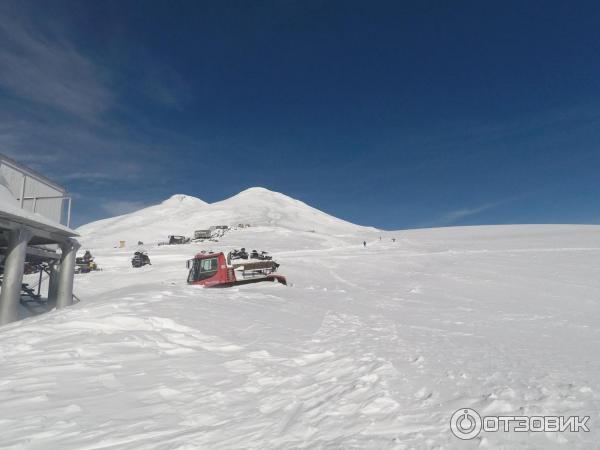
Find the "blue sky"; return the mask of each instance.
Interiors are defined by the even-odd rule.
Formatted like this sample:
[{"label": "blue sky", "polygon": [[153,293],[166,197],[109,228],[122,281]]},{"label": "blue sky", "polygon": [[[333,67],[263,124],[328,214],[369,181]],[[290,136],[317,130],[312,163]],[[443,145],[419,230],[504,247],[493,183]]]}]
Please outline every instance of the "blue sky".
[{"label": "blue sky", "polygon": [[159,202],[175,193],[192,194],[212,203],[252,186],[262,186],[287,194],[346,220],[390,229],[452,225],[522,223],[600,223],[600,2],[407,2],[277,1],[203,1],[0,2],[0,151],[61,181],[75,196],[74,217],[76,225]]}]

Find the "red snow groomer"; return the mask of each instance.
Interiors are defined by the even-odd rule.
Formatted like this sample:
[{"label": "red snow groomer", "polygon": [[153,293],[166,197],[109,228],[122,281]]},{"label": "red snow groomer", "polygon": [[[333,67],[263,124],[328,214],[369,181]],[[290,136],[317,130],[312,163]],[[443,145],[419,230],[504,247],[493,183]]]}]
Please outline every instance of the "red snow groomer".
[{"label": "red snow groomer", "polygon": [[207,253],[203,252],[198,254],[192,259],[187,261],[187,266],[189,269],[188,284],[202,285],[206,287],[228,287],[265,281],[278,282],[285,285],[287,284],[286,277],[274,273],[280,265],[271,260],[259,260],[255,261],[249,260],[237,263],[232,263],[231,253],[227,259],[223,252],[215,253],[211,252]]}]

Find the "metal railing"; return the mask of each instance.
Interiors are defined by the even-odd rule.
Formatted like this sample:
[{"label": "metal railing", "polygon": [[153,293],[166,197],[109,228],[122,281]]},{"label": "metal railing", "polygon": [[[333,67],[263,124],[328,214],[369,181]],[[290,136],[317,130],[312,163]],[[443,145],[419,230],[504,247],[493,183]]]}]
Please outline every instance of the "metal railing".
[{"label": "metal railing", "polygon": [[[33,201],[32,211],[37,213],[38,201],[43,200],[65,200],[68,202],[66,216],[66,226],[70,228],[71,216],[72,197],[67,194],[65,189],[51,180],[29,168],[23,166],[0,153],[0,167],[4,165],[17,172],[23,177],[19,187],[13,186],[11,189],[22,209],[26,209],[25,201]],[[48,187],[52,191],[59,195],[36,195],[26,196],[26,191],[28,179],[35,180],[36,182]],[[60,207],[55,210],[58,214],[58,222],[64,225],[64,203],[60,202]],[[20,195],[16,194],[18,190],[20,190]],[[42,211],[41,215],[46,215]]]},{"label": "metal railing", "polygon": [[[22,197],[19,199],[21,208],[24,209],[24,202],[27,200],[33,200],[33,205],[32,212],[36,213],[37,204],[38,200],[54,199],[58,199],[67,200],[67,209],[66,226],[70,227],[71,216],[72,196],[61,195],[63,196],[38,196]],[[62,205],[61,208],[61,218],[58,222],[62,223]]]}]

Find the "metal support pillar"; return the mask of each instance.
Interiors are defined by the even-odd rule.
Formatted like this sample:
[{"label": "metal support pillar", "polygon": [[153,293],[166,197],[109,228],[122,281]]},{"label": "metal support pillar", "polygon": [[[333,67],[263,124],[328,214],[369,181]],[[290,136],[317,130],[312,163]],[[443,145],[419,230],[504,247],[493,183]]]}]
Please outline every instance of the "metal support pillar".
[{"label": "metal support pillar", "polygon": [[26,187],[27,175],[23,174],[23,177],[21,191],[20,200],[20,207],[23,208],[24,206],[25,197]]},{"label": "metal support pillar", "polygon": [[70,197],[68,197],[68,205],[67,218],[67,222],[66,226],[70,228],[71,216],[72,198]]},{"label": "metal support pillar", "polygon": [[50,269],[49,275],[48,294],[47,298],[49,303],[56,304],[58,286],[60,266],[61,265],[57,263],[52,265]]},{"label": "metal support pillar", "polygon": [[73,283],[76,258],[76,253],[80,246],[80,245],[75,239],[70,239],[59,244],[63,253],[62,254],[60,264],[60,270],[58,276],[58,282],[56,304],[56,308],[62,308],[73,304]]},{"label": "metal support pillar", "polygon": [[23,278],[27,247],[28,243],[32,236],[32,232],[28,229],[24,227],[18,229],[6,231],[7,248],[4,263],[4,273],[2,286],[0,294],[0,326],[14,321],[18,319],[18,305],[20,300]]},{"label": "metal support pillar", "polygon": [[39,278],[37,286],[37,296],[39,297],[41,293],[41,287],[43,279],[44,269],[43,271],[40,267],[39,272]]}]

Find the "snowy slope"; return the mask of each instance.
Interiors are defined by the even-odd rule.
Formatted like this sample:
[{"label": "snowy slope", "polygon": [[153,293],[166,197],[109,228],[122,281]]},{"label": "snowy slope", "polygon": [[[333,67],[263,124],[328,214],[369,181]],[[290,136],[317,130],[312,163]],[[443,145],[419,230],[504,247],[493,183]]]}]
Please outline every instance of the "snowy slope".
[{"label": "snowy slope", "polygon": [[82,236],[81,240],[84,244],[87,238],[94,236],[99,245],[114,246],[121,240],[131,243],[138,240],[156,242],[166,239],[168,235],[176,234],[185,234],[191,225],[188,221],[191,215],[197,214],[208,204],[197,198],[180,194],[176,194],[159,204],[151,206],[135,212],[111,218],[100,220],[80,227],[76,230]]},{"label": "snowy slope", "polygon": [[210,205],[209,209],[212,220],[248,223],[254,226],[269,226],[286,228],[290,230],[305,231],[316,231],[332,235],[352,233],[367,229],[373,231],[373,228],[361,227],[342,220],[311,207],[305,203],[280,193],[275,192],[260,187],[256,187],[245,190],[230,198]]},{"label": "snowy slope", "polygon": [[[600,440],[600,277],[600,226],[509,226],[452,228],[390,232],[369,236],[366,249],[361,244],[364,234],[358,230],[349,241],[319,233],[285,234],[283,228],[264,226],[232,232],[216,245],[229,248],[251,240],[258,248],[273,249],[291,286],[266,283],[215,291],[186,285],[185,260],[206,246],[195,244],[176,246],[148,246],[153,265],[138,269],[130,268],[131,249],[98,248],[95,253],[104,271],[77,276],[75,290],[84,301],[68,309],[39,316],[0,328],[0,447],[12,449],[309,449],[594,448]],[[449,433],[450,414],[462,407],[472,407],[484,415],[590,415],[590,433],[487,433],[470,442],[460,441]]]},{"label": "snowy slope", "polygon": [[82,236],[81,240],[84,246],[95,248],[105,246],[115,246],[121,239],[130,245],[141,241],[145,243],[155,243],[166,240],[168,235],[176,234],[192,236],[194,230],[207,228],[213,225],[225,225],[234,226],[241,223],[256,227],[267,226],[271,232],[274,228],[286,231],[313,232],[321,234],[342,236],[358,232],[377,232],[374,228],[358,226],[334,217],[287,196],[264,188],[257,187],[248,189],[228,199],[212,204],[208,204],[194,197],[182,195],[175,195],[162,203],[128,214],[87,224],[77,230]]}]

